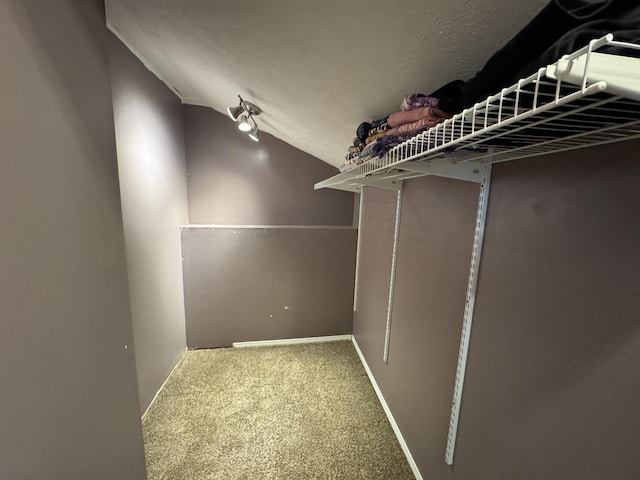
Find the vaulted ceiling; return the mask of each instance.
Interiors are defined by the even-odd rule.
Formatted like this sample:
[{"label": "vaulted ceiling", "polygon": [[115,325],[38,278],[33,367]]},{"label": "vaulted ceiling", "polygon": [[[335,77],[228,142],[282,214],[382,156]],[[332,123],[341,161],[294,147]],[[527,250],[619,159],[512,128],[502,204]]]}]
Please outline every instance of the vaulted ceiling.
[{"label": "vaulted ceiling", "polygon": [[221,112],[236,104],[238,93],[264,110],[257,120],[260,128],[286,142],[335,166],[340,166],[359,122],[379,118],[398,110],[402,97],[411,92],[429,93],[450,80],[471,77],[489,56],[521,28],[546,4],[546,0],[272,0],[106,0],[108,25],[150,69],[178,94],[184,103],[207,106]]}]

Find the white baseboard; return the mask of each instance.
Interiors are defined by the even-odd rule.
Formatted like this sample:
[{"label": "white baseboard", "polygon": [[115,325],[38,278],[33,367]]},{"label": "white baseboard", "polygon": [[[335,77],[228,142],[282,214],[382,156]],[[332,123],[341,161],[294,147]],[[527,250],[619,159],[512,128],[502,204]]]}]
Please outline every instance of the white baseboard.
[{"label": "white baseboard", "polygon": [[144,420],[150,409],[153,405],[159,395],[165,387],[171,377],[177,369],[181,364],[187,351],[186,348],[177,362],[174,366],[169,374],[156,393],[140,419]]},{"label": "white baseboard", "polygon": [[259,341],[235,342],[231,345],[236,348],[257,347],[290,345],[328,342],[349,340],[353,340],[351,334],[346,335],[323,336],[299,338],[286,339],[282,339]]},{"label": "white baseboard", "polygon": [[416,479],[417,480],[424,480],[415,462],[407,445],[383,395],[364,357],[354,336],[352,336],[352,341],[377,396],[379,400],[395,434],[403,452]]}]

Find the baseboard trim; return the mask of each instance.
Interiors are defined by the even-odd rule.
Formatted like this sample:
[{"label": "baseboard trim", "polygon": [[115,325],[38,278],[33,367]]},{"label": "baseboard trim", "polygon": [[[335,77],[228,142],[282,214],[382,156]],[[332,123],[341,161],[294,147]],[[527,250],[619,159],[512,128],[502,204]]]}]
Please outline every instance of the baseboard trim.
[{"label": "baseboard trim", "polygon": [[312,230],[316,229],[327,230],[356,230],[352,225],[288,225],[250,224],[240,225],[218,224],[188,224],[180,226],[180,230],[193,229],[233,229],[237,230],[258,229],[294,229]]},{"label": "baseboard trim", "polygon": [[268,346],[291,345],[302,344],[317,343],[339,341],[348,340],[352,340],[352,334],[348,334],[346,335],[322,336],[285,339],[267,340],[259,341],[235,342],[231,344],[235,348],[261,347]]},{"label": "baseboard trim", "polygon": [[416,480],[424,480],[417,466],[397,424],[383,395],[378,385],[354,336],[352,336],[352,342],[358,354],[362,364],[367,374],[377,396],[389,421],[404,454],[414,475]]},{"label": "baseboard trim", "polygon": [[187,351],[186,349],[182,354],[177,362],[172,369],[169,374],[156,393],[142,415],[141,420],[143,421],[158,397],[167,384],[169,380],[180,365],[183,361]]}]

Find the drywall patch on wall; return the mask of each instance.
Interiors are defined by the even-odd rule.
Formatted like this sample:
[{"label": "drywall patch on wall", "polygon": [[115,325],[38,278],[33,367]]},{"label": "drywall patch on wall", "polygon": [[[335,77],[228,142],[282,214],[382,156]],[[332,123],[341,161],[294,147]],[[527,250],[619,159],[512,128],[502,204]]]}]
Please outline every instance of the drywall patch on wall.
[{"label": "drywall patch on wall", "polygon": [[352,330],[352,305],[355,261],[356,229],[285,229],[221,228],[209,229],[185,227],[182,231],[184,258],[187,341],[189,348],[200,348],[230,346],[233,342],[350,334]]}]

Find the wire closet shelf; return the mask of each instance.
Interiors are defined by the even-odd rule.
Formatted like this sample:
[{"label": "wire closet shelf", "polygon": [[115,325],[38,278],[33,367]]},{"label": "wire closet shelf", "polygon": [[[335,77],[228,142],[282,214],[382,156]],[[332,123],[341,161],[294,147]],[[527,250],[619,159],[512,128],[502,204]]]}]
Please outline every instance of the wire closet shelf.
[{"label": "wire closet shelf", "polygon": [[[625,140],[640,136],[640,58],[617,54],[621,52],[640,51],[640,45],[616,41],[610,33],[599,39],[593,40],[585,47],[559,60],[470,108],[398,145],[381,157],[372,159],[354,168],[316,184],[314,188],[336,188],[358,192],[362,185],[375,185],[375,181],[401,180],[429,174],[439,174],[429,168],[435,164],[445,162],[451,166],[471,164],[478,166]],[[616,54],[597,52],[612,48],[616,48]]]}]

